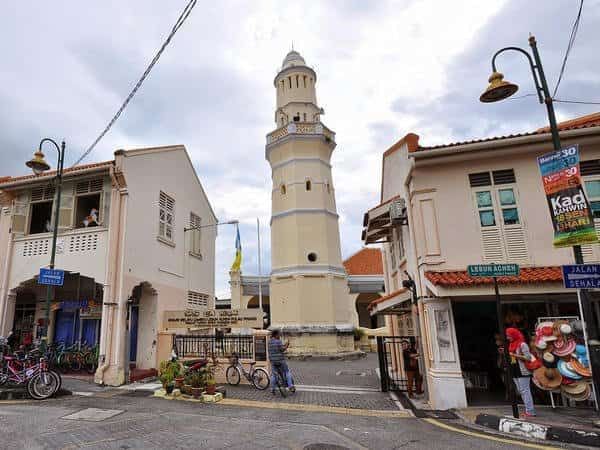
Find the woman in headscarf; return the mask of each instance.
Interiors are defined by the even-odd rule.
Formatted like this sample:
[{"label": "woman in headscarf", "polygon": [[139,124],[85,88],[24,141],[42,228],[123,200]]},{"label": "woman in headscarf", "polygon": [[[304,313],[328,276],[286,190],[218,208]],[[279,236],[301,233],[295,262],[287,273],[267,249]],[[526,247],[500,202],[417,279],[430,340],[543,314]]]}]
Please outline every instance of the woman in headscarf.
[{"label": "woman in headscarf", "polygon": [[521,417],[529,417],[536,416],[530,387],[531,373],[525,365],[525,362],[533,361],[533,357],[523,335],[518,329],[510,327],[506,329],[506,337],[509,343],[510,367],[510,372],[519,393],[525,405],[525,411]]}]

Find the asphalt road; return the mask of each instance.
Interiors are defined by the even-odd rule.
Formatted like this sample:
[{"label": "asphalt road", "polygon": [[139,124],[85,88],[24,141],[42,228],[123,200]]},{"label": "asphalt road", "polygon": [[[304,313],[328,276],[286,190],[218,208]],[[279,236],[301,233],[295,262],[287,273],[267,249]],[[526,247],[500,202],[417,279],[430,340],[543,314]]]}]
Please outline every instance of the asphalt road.
[{"label": "asphalt road", "polygon": [[[328,413],[324,407],[312,406],[313,410],[298,410],[279,404],[280,409],[219,404],[215,405],[166,400],[149,397],[134,397],[132,393],[109,391],[92,396],[69,396],[42,402],[13,403],[0,402],[0,449],[67,449],[82,448],[105,449],[177,449],[181,448],[278,449],[450,449],[491,449],[524,448],[517,442],[498,441],[494,436],[484,438],[460,433],[440,427],[424,420],[407,417],[372,416],[355,409],[352,414]],[[102,419],[102,411],[93,411],[87,420],[75,417],[70,419],[64,417],[82,411],[86,412],[87,408],[113,410],[114,416]],[[453,422],[443,422],[452,426]]]}]

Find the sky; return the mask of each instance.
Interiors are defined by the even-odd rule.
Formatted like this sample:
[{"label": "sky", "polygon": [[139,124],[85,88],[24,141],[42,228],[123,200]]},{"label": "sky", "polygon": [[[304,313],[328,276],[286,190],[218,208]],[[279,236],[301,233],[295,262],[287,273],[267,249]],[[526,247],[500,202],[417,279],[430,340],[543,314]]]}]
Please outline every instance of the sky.
[{"label": "sky", "polygon": [[[554,88],[578,6],[579,0],[497,0],[485,3],[479,0],[340,0],[291,2],[226,0],[219,2],[199,2],[127,109],[85,162],[111,160],[114,150],[184,143],[220,221],[239,219],[243,251],[243,274],[258,273],[256,218],[261,220],[263,274],[270,272],[270,168],[264,157],[265,135],[277,127],[273,121],[275,102],[273,79],[292,45],[318,73],[317,98],[326,113],[321,120],[336,133],[337,146],[332,161],[344,259],[359,250],[363,212],[379,203],[382,153],[410,131],[419,135],[423,146],[532,130],[547,124],[546,110],[533,95],[484,106],[478,100],[491,72],[490,58],[498,48],[515,45],[527,48],[529,33],[535,34],[550,86]],[[50,2],[19,1],[6,4],[0,17],[0,53],[3,57],[0,75],[0,176],[26,174],[24,165],[42,136],[67,140],[67,163],[73,163],[105,127],[164,40],[188,0],[168,1],[144,0],[89,2],[57,0]],[[600,0],[586,0],[577,38],[556,98],[600,102],[600,59],[596,56],[600,34]],[[229,298],[228,271],[234,257],[235,228],[223,225],[217,238],[216,293],[220,298]],[[515,52],[500,55],[497,68],[521,87],[518,95],[535,93],[525,58]],[[600,105],[555,104],[559,120],[599,111]]]}]

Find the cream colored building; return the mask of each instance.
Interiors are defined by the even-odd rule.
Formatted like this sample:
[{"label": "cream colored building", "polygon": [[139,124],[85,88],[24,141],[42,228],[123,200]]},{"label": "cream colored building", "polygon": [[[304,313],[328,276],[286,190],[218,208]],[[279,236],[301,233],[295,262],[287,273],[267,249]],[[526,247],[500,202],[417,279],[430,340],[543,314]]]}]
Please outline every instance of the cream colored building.
[{"label": "cream colored building", "polygon": [[[574,263],[571,249],[553,249],[553,230],[536,158],[553,150],[548,129],[541,129],[530,133],[429,147],[421,146],[417,134],[408,134],[383,154],[381,203],[366,213],[363,240],[367,243],[383,242],[387,296],[372,304],[372,314],[381,314],[404,305],[409,311],[410,294],[401,283],[407,279],[405,271],[415,280],[418,297],[418,308],[412,312],[412,318],[420,324],[420,341],[424,356],[421,369],[426,375],[430,403],[436,409],[459,408],[478,400],[503,401],[503,387],[499,374],[494,334],[497,330],[497,317],[491,280],[470,278],[465,270],[469,264],[512,262],[521,265],[520,277],[500,280],[500,290],[503,297],[502,318],[504,323],[530,332],[540,316],[577,316],[579,312],[574,291],[563,288],[560,265]],[[599,230],[600,210],[600,114],[594,114],[560,124],[562,145],[579,144],[583,180]],[[583,248],[587,262],[600,260],[600,245],[588,245]],[[403,334],[397,315],[389,315],[394,334]],[[593,293],[593,300],[598,314],[597,294]]]},{"label": "cream colored building", "polygon": [[[95,382],[118,386],[126,381],[130,366],[149,375],[157,368],[162,311],[214,307],[214,263],[216,226],[189,231],[184,228],[216,224],[217,219],[183,145],[116,151],[114,160],[65,169],[60,212],[56,267],[67,271],[65,284],[53,292],[49,337],[50,341],[74,342],[80,340],[99,345],[100,363]],[[36,283],[39,269],[49,264],[51,235],[48,221],[54,208],[53,172],[39,176],[8,177],[0,179],[0,335],[14,329],[21,339],[39,335],[45,312],[46,289]],[[98,226],[85,227],[83,221],[92,208],[99,209]]]}]

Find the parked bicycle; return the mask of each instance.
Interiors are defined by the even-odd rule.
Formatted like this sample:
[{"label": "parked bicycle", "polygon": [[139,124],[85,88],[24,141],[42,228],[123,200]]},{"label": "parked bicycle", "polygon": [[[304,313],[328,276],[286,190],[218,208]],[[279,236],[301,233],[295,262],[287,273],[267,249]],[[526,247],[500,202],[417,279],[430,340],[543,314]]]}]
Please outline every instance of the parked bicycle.
[{"label": "parked bicycle", "polygon": [[267,389],[270,384],[269,374],[262,368],[255,368],[256,361],[250,361],[247,363],[251,368],[247,371],[244,366],[240,361],[239,354],[233,353],[230,359],[230,365],[226,370],[226,379],[229,385],[239,385],[242,376],[248,380],[256,389],[263,390]]}]

